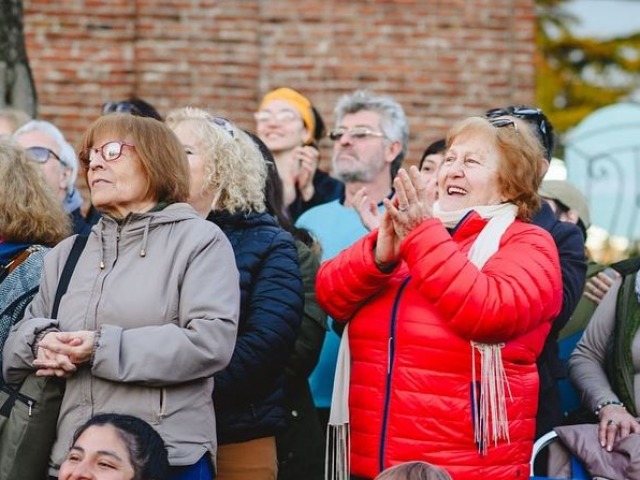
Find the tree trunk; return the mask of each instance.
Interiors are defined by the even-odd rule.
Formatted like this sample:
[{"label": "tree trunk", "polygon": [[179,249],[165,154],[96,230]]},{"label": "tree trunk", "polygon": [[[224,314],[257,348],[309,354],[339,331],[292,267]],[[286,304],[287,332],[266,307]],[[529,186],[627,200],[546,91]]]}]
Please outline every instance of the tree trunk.
[{"label": "tree trunk", "polygon": [[37,95],[31,70],[29,66],[25,44],[23,25],[23,18],[22,0],[0,0],[1,7],[0,12],[0,107],[10,107],[22,110],[35,118],[37,114]]}]

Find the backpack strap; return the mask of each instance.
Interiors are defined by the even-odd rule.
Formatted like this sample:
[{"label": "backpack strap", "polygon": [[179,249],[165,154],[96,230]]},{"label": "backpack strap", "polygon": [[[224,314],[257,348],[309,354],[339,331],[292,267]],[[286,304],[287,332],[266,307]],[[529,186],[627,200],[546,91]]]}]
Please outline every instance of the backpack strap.
[{"label": "backpack strap", "polygon": [[57,317],[59,306],[62,296],[65,294],[74,271],[75,267],[86,244],[89,236],[83,235],[77,235],[71,250],[64,266],[58,285],[55,296],[51,317],[52,319],[56,319]]}]

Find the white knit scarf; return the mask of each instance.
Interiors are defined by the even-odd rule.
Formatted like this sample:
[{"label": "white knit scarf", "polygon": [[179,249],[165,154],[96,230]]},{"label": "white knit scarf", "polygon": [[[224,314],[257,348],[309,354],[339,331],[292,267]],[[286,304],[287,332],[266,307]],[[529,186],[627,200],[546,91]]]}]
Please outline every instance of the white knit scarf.
[{"label": "white knit scarf", "polygon": [[[511,396],[505,370],[502,362],[501,349],[505,344],[488,344],[471,341],[473,410],[475,440],[479,453],[485,455],[491,442],[495,447],[500,439],[510,442],[505,391]],[[486,262],[498,249],[503,234],[515,219],[518,207],[510,203],[476,207],[469,209],[447,212],[442,212],[437,201],[434,207],[434,216],[441,219],[447,228],[454,228],[472,209],[482,217],[491,219],[477,237],[468,254],[469,259],[480,271]],[[477,380],[476,357],[474,350],[480,353],[480,383]]]},{"label": "white knit scarf", "polygon": [[[473,383],[473,412],[475,441],[481,454],[486,454],[489,443],[496,445],[501,438],[510,441],[506,405],[505,387],[510,396],[508,383],[501,356],[502,344],[484,344],[471,341],[471,348]],[[342,336],[339,348],[327,435],[325,470],[325,480],[349,480],[350,443],[349,438],[349,406],[350,360],[348,324]],[[497,205],[480,206],[463,210],[442,212],[437,201],[433,206],[434,217],[440,219],[446,228],[453,228],[472,210],[476,211],[481,217],[491,219],[477,237],[468,254],[468,258],[478,269],[482,269],[485,263],[498,249],[502,235],[516,218],[517,208],[514,204],[508,203]],[[480,370],[481,378],[479,389],[474,386],[478,384],[474,349],[480,353]]]}]

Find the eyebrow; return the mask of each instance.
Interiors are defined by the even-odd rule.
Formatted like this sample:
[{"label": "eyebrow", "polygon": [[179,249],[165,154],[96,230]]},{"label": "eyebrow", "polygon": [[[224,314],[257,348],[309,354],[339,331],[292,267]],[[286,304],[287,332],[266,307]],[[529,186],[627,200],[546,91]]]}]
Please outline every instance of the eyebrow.
[{"label": "eyebrow", "polygon": [[[97,453],[99,455],[103,455],[111,457],[117,460],[122,463],[124,463],[123,459],[117,454],[115,452],[107,450],[98,450]],[[70,450],[76,450],[84,454],[86,453],[84,449],[82,447],[73,445]]]}]

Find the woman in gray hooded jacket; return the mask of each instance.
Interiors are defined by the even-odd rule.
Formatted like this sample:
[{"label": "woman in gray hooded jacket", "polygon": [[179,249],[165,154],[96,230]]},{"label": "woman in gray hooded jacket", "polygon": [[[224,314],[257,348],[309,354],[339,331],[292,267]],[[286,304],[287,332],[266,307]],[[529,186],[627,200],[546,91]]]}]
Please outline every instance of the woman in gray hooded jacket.
[{"label": "woman in gray hooded jacket", "polygon": [[52,470],[55,474],[71,443],[73,432],[93,415],[107,411],[137,416],[151,424],[165,440],[174,477],[193,470],[186,478],[212,478],[216,449],[215,418],[212,400],[213,374],[225,367],[231,358],[236,337],[239,308],[238,274],[230,244],[218,227],[200,217],[185,201],[189,194],[189,169],[185,152],[173,133],[158,120],[123,114],[109,114],[98,119],[85,132],[79,157],[90,189],[92,204],[105,215],[92,230],[60,306],[57,320],[49,318],[58,279],[73,242],[72,238],[53,249],[45,260],[40,291],[7,341],[3,354],[3,374],[8,381],[18,381],[36,368],[37,374],[67,377],[67,385],[58,423],[58,437],[51,454]]}]

